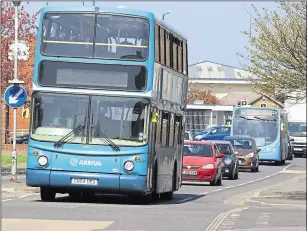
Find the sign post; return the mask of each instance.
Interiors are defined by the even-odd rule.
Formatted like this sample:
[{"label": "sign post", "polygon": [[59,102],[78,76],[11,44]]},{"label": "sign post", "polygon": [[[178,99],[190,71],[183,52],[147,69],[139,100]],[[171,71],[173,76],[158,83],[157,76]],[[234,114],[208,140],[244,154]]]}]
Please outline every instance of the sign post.
[{"label": "sign post", "polygon": [[12,85],[7,88],[4,94],[4,97],[7,105],[13,108],[14,108],[13,132],[13,140],[12,161],[11,178],[11,182],[17,182],[17,161],[16,142],[16,138],[17,116],[17,108],[21,107],[25,102],[27,99],[27,93],[25,89],[18,85],[25,82],[19,80],[17,74],[18,76],[18,20],[18,8],[20,5],[21,1],[12,1],[15,7],[15,38],[14,61],[14,79],[10,81],[9,82],[14,85]]}]

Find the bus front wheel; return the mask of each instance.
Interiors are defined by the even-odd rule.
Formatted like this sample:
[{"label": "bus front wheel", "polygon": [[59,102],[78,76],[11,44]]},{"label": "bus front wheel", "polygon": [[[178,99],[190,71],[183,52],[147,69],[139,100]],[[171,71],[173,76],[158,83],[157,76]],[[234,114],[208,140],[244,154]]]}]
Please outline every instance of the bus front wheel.
[{"label": "bus front wheel", "polygon": [[42,201],[50,202],[54,200],[56,195],[56,192],[50,188],[48,187],[41,187],[40,190],[40,196]]}]

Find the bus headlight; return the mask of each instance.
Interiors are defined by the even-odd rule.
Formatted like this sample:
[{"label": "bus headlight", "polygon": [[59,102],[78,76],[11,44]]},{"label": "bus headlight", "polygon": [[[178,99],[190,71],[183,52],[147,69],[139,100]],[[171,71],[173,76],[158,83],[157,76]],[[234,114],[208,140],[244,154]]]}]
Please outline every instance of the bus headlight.
[{"label": "bus headlight", "polygon": [[132,171],[134,167],[134,163],[131,161],[126,161],[124,164],[124,168],[128,171]]},{"label": "bus headlight", "polygon": [[248,154],[247,153],[246,157],[250,157],[249,158],[254,156],[254,153],[253,152]]},{"label": "bus headlight", "polygon": [[46,166],[48,163],[48,158],[45,156],[40,156],[37,161],[39,162],[37,163],[41,166]]}]

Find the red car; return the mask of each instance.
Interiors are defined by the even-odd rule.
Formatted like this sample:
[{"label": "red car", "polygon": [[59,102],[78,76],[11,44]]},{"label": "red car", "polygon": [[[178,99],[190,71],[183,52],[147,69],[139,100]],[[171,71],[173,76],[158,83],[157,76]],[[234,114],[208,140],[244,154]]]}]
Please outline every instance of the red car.
[{"label": "red car", "polygon": [[182,179],[184,181],[191,181],[210,182],[210,186],[218,186],[222,185],[222,170],[223,164],[222,159],[224,156],[224,154],[220,154],[217,147],[213,142],[207,141],[184,141],[184,154],[183,158]]}]

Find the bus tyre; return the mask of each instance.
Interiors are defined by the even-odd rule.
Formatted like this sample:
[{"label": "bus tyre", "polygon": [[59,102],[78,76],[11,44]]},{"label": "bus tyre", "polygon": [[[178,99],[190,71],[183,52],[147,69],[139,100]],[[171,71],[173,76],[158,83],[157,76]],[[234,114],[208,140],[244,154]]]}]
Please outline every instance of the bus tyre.
[{"label": "bus tyre", "polygon": [[45,187],[41,187],[40,190],[40,196],[42,201],[50,202],[54,200],[56,195],[56,192],[51,189],[52,188]]}]

